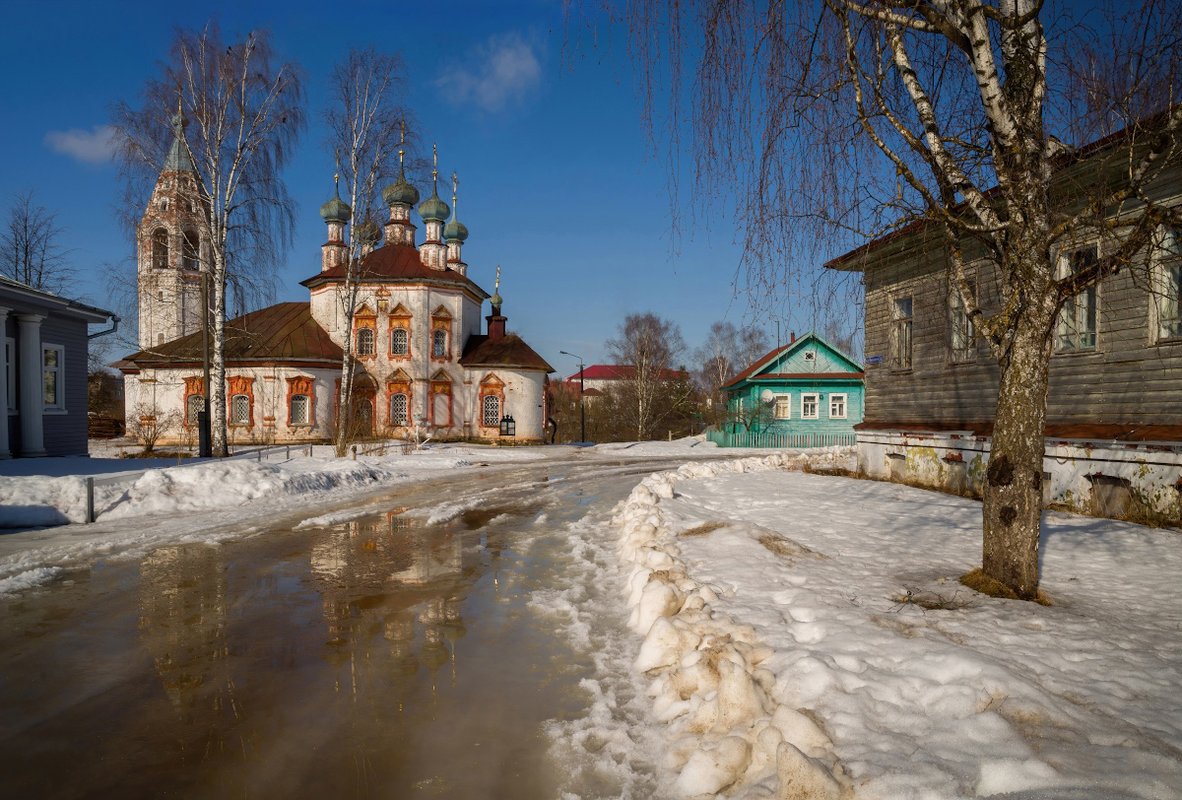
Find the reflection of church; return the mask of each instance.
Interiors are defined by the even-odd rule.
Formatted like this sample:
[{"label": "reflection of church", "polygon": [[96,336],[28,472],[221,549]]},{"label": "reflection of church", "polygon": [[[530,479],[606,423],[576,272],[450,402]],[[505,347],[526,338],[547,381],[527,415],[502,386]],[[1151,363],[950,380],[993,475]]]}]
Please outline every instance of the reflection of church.
[{"label": "reflection of church", "polygon": [[[379,631],[395,670],[409,680],[424,666],[434,682],[438,670],[454,658],[454,643],[466,633],[460,611],[465,590],[461,586],[473,568],[464,566],[461,534],[445,529],[412,527],[397,510],[383,515],[345,523],[314,545],[311,555],[311,571],[320,584],[329,644],[334,647],[337,660],[358,662],[381,664],[370,652]],[[351,666],[352,692],[364,692],[366,680],[389,681],[380,671],[373,674]]]},{"label": "reflection of church", "polygon": [[[226,321],[227,428],[232,442],[320,441],[331,437],[337,420],[337,391],[345,337],[351,337],[356,361],[354,410],[360,434],[403,435],[416,426],[432,430],[438,438],[495,440],[504,417],[514,418],[516,440],[542,440],[544,380],[552,368],[518,336],[507,331],[499,291],[491,297],[470,278],[461,252],[469,233],[455,211],[457,182],[454,177],[451,207],[438,196],[437,169],[433,171],[432,195],[423,202],[403,172],[382,194],[390,209],[380,246],[370,248],[362,259],[358,306],[351,327],[346,326],[342,304],[348,249],[346,231],[352,211],[337,194],[320,209],[328,230],[319,272],[301,283],[310,291],[310,302],[284,302]],[[153,418],[162,431],[161,441],[195,438],[196,415],[204,400],[200,276],[210,253],[194,199],[199,180],[184,142],[183,124],[176,120],[172,146],[137,232],[140,350],[122,361],[128,419]],[[425,240],[418,243],[411,215],[415,206],[425,227]],[[483,300],[492,302],[484,334],[480,332]]]}]

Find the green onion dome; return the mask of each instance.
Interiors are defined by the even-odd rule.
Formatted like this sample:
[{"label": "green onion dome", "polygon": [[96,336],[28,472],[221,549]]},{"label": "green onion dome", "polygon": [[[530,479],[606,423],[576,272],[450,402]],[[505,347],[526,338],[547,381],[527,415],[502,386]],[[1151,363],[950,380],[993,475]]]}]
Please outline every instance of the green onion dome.
[{"label": "green onion dome", "polygon": [[407,181],[404,173],[401,170],[397,181],[384,189],[382,193],[385,202],[391,206],[395,205],[414,206],[419,200],[420,195],[417,189]]},{"label": "green onion dome", "polygon": [[333,198],[323,205],[320,210],[320,214],[326,222],[332,222],[347,223],[351,215],[351,207],[340,199],[338,190]]},{"label": "green onion dome", "polygon": [[464,224],[454,218],[444,226],[443,233],[444,240],[450,242],[454,241],[462,243],[467,239],[469,234],[468,230]]},{"label": "green onion dome", "polygon": [[439,198],[436,191],[432,196],[423,202],[418,209],[421,216],[425,221],[429,221],[444,222],[450,215],[450,209],[446,202]]}]

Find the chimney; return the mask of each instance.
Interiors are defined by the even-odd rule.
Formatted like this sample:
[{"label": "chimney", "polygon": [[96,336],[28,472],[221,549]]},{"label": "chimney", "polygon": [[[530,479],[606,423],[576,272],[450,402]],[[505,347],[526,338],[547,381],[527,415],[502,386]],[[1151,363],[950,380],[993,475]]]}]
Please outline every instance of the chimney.
[{"label": "chimney", "polygon": [[490,341],[497,341],[501,339],[505,336],[507,318],[501,314],[500,306],[493,306],[493,313],[486,318],[487,324],[488,337]]}]

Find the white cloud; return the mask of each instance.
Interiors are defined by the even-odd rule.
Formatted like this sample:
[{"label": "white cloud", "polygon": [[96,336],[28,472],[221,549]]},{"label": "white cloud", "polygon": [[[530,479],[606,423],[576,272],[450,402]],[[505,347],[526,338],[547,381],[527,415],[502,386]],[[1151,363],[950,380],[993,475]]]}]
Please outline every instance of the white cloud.
[{"label": "white cloud", "polygon": [[450,67],[438,80],[436,84],[451,102],[458,105],[473,105],[487,112],[498,112],[513,104],[521,102],[541,84],[541,64],[531,45],[517,34],[492,38],[476,49],[466,65]]},{"label": "white cloud", "polygon": [[89,131],[78,129],[72,129],[64,131],[49,131],[45,136],[45,143],[53,150],[83,162],[95,164],[107,162],[114,156],[116,147],[116,131],[112,126],[100,125]]}]

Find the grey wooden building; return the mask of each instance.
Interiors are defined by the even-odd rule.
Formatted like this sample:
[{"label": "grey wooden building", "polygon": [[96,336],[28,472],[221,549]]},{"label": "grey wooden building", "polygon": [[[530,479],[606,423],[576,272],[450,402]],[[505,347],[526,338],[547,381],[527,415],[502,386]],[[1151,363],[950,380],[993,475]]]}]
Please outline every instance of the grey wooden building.
[{"label": "grey wooden building", "polygon": [[4,362],[0,374],[0,401],[3,405],[3,422],[0,426],[0,458],[46,456],[85,455],[87,450],[88,405],[87,401],[88,349],[88,326],[118,320],[111,312],[58,296],[0,276],[0,320],[4,335]]},{"label": "grey wooden building", "polygon": [[[1056,323],[1045,436],[1044,500],[1095,513],[1119,513],[1135,501],[1169,518],[1182,519],[1182,237],[1182,230],[1163,225],[1157,232],[1157,246],[1142,253],[1133,268],[1121,270],[1067,302]],[[861,272],[865,293],[865,419],[857,428],[860,470],[868,475],[962,490],[979,489],[987,460],[998,391],[999,368],[987,345],[977,336],[952,285],[941,231],[919,221],[828,262],[827,268]],[[1060,199],[1071,204],[1070,187],[1085,181],[1110,180],[1120,169],[1115,136],[1091,146],[1056,176]],[[985,314],[1001,307],[1001,289],[997,266],[980,254],[969,263],[970,283]],[[1109,256],[1119,244],[1119,226],[1113,238],[1065,242],[1059,253],[1059,269],[1065,272]],[[1148,195],[1164,206],[1182,205],[1182,165],[1176,159],[1148,187]]]}]

